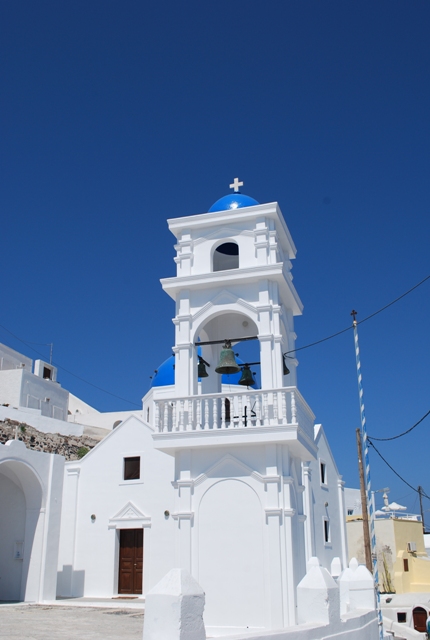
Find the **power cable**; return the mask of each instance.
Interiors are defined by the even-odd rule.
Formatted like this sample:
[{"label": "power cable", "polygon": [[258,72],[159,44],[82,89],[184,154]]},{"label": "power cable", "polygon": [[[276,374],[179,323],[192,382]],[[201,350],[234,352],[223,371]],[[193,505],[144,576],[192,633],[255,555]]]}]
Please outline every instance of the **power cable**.
[{"label": "power cable", "polygon": [[[407,291],[380,309],[374,312],[362,320],[357,322],[357,324],[361,324],[380,313],[394,304],[413,291],[430,278],[430,274]],[[116,395],[102,388],[75,374],[58,364],[55,364],[55,366],[85,383],[105,393],[135,406],[141,406],[136,403]],[[315,346],[323,342],[327,341],[352,329],[354,326],[349,326],[344,329],[324,338],[304,346],[286,352],[285,355],[309,348],[310,347]],[[43,358],[46,357],[29,345],[32,344],[37,344],[41,345],[46,343],[33,343],[23,340],[14,334],[0,323],[0,327],[2,328],[16,339],[27,346],[33,351]]]},{"label": "power cable", "polygon": [[[57,368],[63,371],[98,390],[111,396],[138,407],[141,408],[141,405],[117,395],[100,387],[76,374],[75,374],[64,367],[56,363],[54,363]],[[45,344],[43,343],[33,343],[27,342],[23,340],[17,336],[7,328],[0,324],[0,327],[11,335],[16,339],[27,346],[35,353],[45,359],[45,355],[28,345],[33,344]]]},{"label": "power cable", "polygon": [[[382,455],[375,446],[372,442],[370,438],[368,436],[368,442],[369,444],[375,451],[379,456],[385,463],[393,472],[396,476],[410,488],[415,492],[419,494],[420,492],[402,477],[388,462]],[[430,500],[430,496],[428,495],[423,491],[421,491],[421,495],[425,497]]]},{"label": "power cable", "polygon": [[[388,308],[403,298],[421,285],[429,279],[430,279],[430,274],[422,280],[411,288],[389,303],[383,307],[361,320],[356,323],[361,324],[365,322]],[[286,354],[293,353],[298,351],[303,350],[329,340],[350,330],[353,329],[353,324],[331,335],[319,340],[304,346],[286,352]]]},{"label": "power cable", "polygon": [[409,433],[416,427],[430,414],[430,409],[421,419],[410,428],[406,431],[402,433],[392,437],[386,438],[378,438],[371,436],[367,436],[372,438],[372,440],[379,441],[389,441],[397,439]]}]

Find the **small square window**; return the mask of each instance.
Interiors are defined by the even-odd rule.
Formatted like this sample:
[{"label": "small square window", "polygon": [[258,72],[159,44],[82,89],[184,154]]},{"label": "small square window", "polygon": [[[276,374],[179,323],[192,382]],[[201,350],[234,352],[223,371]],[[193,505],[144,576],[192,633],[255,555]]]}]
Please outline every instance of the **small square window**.
[{"label": "small square window", "polygon": [[406,623],[406,612],[398,612],[397,615],[397,622],[400,623]]},{"label": "small square window", "polygon": [[140,457],[129,457],[124,459],[124,480],[131,480],[140,479]]},{"label": "small square window", "polygon": [[49,368],[45,366],[44,368],[43,366],[43,379],[47,379],[51,380],[52,378],[52,370]]},{"label": "small square window", "polygon": [[403,559],[404,571],[407,572],[409,571],[409,568],[408,559]]},{"label": "small square window", "polygon": [[329,521],[328,519],[324,519],[324,539],[325,543],[329,543],[330,541],[330,530]]},{"label": "small square window", "polygon": [[326,468],[326,464],[322,462],[320,462],[320,474],[321,484],[327,485],[327,477]]}]

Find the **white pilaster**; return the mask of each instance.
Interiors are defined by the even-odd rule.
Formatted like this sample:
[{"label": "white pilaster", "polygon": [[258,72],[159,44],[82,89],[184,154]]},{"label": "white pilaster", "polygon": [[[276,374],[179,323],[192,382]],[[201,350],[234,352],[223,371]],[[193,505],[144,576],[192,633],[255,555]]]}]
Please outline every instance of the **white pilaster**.
[{"label": "white pilaster", "polygon": [[344,491],[344,482],[342,481],[342,477],[339,477],[337,482],[338,492],[338,504],[340,523],[341,544],[342,550],[342,563],[344,569],[348,566],[348,557],[346,535],[346,521],[345,514]]},{"label": "white pilaster", "polygon": [[310,462],[303,463],[303,478],[304,488],[305,488],[303,497],[304,505],[304,515],[307,517],[304,523],[305,541],[306,562],[315,555],[313,536],[312,532],[313,530],[313,515],[311,489],[311,473]]}]

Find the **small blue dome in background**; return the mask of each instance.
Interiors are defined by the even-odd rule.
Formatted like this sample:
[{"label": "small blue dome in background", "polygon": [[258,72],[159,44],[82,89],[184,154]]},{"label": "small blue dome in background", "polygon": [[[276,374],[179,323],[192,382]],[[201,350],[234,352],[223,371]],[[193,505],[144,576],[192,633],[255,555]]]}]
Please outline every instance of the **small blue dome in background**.
[{"label": "small blue dome in background", "polygon": [[[159,366],[156,373],[153,378],[151,387],[158,387],[170,385],[175,385],[175,370],[174,372],[175,357],[172,355]],[[222,377],[222,384],[226,384],[238,385],[240,379],[242,374],[241,371],[237,373],[228,375],[224,374]],[[244,363],[240,358],[236,358],[239,365],[243,365]],[[251,387],[258,390],[259,388],[258,383]]]},{"label": "small blue dome in background", "polygon": [[153,377],[152,382],[152,387],[157,387],[170,385],[174,385],[175,381],[174,367],[175,361],[175,357],[172,355],[159,366],[156,373]]},{"label": "small blue dome in background", "polygon": [[245,207],[257,205],[259,204],[255,199],[243,194],[239,193],[232,193],[223,197],[218,200],[210,207],[209,212],[214,212],[228,210],[232,210]]}]

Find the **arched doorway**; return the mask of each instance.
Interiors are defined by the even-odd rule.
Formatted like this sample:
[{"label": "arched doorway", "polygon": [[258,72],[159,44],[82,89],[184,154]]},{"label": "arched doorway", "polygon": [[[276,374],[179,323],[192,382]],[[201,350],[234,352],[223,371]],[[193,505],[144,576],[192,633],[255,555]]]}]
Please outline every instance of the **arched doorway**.
[{"label": "arched doorway", "polygon": [[15,460],[8,460],[0,463],[0,541],[0,600],[9,601],[38,600],[39,590],[39,577],[42,546],[42,536],[37,534],[42,504],[42,488],[39,479],[34,471],[25,463]]},{"label": "arched doorway", "polygon": [[426,621],[428,616],[428,612],[422,607],[415,607],[413,610],[413,622],[415,630],[422,633],[426,632]]}]

